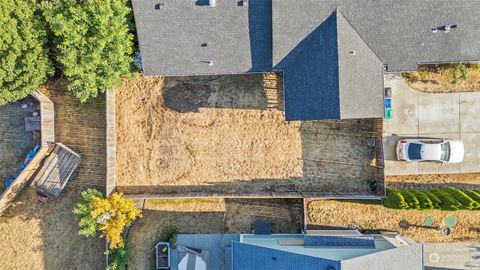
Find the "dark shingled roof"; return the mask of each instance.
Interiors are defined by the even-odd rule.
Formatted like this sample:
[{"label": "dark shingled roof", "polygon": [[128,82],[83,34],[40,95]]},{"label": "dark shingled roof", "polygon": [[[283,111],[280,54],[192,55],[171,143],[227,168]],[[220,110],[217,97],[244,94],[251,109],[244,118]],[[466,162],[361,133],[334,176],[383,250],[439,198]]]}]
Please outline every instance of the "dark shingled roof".
[{"label": "dark shingled roof", "polygon": [[[473,61],[480,61],[480,5],[478,0],[366,0],[362,1],[344,0],[308,0],[294,1],[272,0],[273,36],[273,64],[279,63],[282,59],[317,27],[330,16],[334,10],[339,9],[355,30],[381,61],[388,66],[388,71],[396,71],[417,70],[417,63],[427,63]],[[432,27],[455,24],[459,27],[448,33],[432,33]]]},{"label": "dark shingled roof", "polygon": [[381,118],[383,114],[383,66],[381,62],[359,36],[344,17],[340,11],[335,11],[307,36],[278,63],[274,68],[278,70],[284,70],[285,111],[287,120],[310,120],[333,119],[362,118]]},{"label": "dark shingled roof", "polygon": [[[186,75],[209,74],[227,74],[248,72],[252,67],[248,15],[248,6],[239,6],[235,0],[218,0],[215,7],[210,7],[207,0],[132,0],[143,68],[146,75]],[[159,3],[163,4],[159,10],[155,8]],[[212,61],[214,65],[209,65],[207,61]]]},{"label": "dark shingled roof", "polygon": [[[478,0],[319,0],[249,0],[247,6],[240,0],[217,0],[215,8],[208,6],[208,0],[132,0],[143,67],[146,75],[180,75],[225,74],[268,71],[284,71],[285,108],[287,120],[309,120],[383,117],[383,64],[390,71],[417,70],[418,64],[472,61],[480,61],[480,5]],[[431,28],[454,24],[458,26],[447,33],[443,32],[433,33]],[[162,8],[154,9],[160,2]]]}]

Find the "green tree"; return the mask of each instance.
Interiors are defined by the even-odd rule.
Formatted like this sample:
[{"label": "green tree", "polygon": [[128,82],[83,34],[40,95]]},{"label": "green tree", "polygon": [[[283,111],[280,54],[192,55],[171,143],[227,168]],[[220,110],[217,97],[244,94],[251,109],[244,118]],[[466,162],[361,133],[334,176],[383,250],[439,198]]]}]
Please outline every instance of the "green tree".
[{"label": "green tree", "polygon": [[36,12],[38,7],[35,0],[0,0],[0,24],[2,28],[0,36],[0,105],[9,102],[17,100],[25,97],[30,93],[36,90],[38,86],[46,81],[49,75],[53,75],[53,67],[48,57],[48,48],[46,45],[46,33],[44,24]]},{"label": "green tree", "polygon": [[83,102],[92,97],[97,97],[99,93],[103,93],[108,88],[118,85],[121,77],[131,75],[131,68],[133,49],[133,36],[129,31],[128,19],[131,12],[128,0],[47,0],[42,2],[42,8],[45,19],[54,36],[53,42],[58,51],[55,57],[63,67],[63,72],[68,82],[68,89]]}]

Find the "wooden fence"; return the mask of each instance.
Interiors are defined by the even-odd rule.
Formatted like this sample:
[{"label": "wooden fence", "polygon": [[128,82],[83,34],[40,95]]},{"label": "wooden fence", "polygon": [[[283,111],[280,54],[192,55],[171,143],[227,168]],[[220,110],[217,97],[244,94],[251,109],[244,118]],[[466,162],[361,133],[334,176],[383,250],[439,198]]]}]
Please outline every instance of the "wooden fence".
[{"label": "wooden fence", "polygon": [[115,91],[110,89],[106,91],[106,196],[110,195],[115,189],[116,181],[116,130],[115,111]]},{"label": "wooden fence", "polygon": [[54,106],[52,101],[46,96],[39,92],[35,92],[30,95],[39,102],[40,108],[41,134],[41,147],[33,158],[13,181],[11,185],[4,191],[0,197],[0,215],[5,211],[14,200],[21,190],[23,189],[34,174],[47,154],[49,149],[48,142],[54,142],[55,138],[54,123]]}]

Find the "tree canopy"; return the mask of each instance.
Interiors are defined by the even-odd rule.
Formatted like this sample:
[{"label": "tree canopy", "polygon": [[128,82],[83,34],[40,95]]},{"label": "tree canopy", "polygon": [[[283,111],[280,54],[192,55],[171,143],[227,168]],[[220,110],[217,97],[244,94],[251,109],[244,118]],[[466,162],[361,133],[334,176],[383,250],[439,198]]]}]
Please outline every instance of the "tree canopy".
[{"label": "tree canopy", "polygon": [[133,35],[129,32],[128,21],[131,10],[127,0],[47,0],[42,2],[42,12],[54,37],[53,42],[57,50],[55,54],[56,59],[63,67],[63,73],[68,81],[68,89],[83,102],[104,92],[108,88],[116,86],[122,76],[127,76],[131,74],[131,68],[133,49]]},{"label": "tree canopy", "polygon": [[38,86],[46,81],[48,77],[53,74],[53,67],[48,57],[48,50],[45,26],[38,13],[37,6],[35,0],[0,0],[0,24],[2,28],[2,33],[0,36],[0,105],[9,102],[17,100],[25,97],[30,93],[36,90]]}]

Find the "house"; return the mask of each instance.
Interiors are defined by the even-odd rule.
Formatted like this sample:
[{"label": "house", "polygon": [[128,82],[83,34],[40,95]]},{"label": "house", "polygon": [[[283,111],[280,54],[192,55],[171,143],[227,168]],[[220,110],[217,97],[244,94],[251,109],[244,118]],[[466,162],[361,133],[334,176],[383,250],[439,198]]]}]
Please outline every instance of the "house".
[{"label": "house", "polygon": [[148,75],[168,75],[175,76],[280,71],[284,72],[285,120],[355,119],[362,118],[382,118],[384,113],[383,94],[383,72],[415,71],[419,65],[457,62],[480,61],[480,20],[480,6],[476,0],[368,0],[362,1],[340,0],[306,0],[296,1],[274,0],[220,0],[211,2],[206,0],[132,0],[144,72]]},{"label": "house", "polygon": [[[259,270],[306,269],[329,270],[381,270],[385,269],[394,270],[423,270],[423,245],[410,242],[396,234],[386,234],[364,235],[355,230],[340,230],[318,231],[309,231],[305,234],[185,234],[177,235],[177,248],[171,251],[171,270],[188,269],[248,270],[253,269]],[[203,261],[198,267],[194,267],[194,261]],[[184,268],[188,259],[192,268]],[[200,259],[194,260],[192,254],[196,254]]]}]

